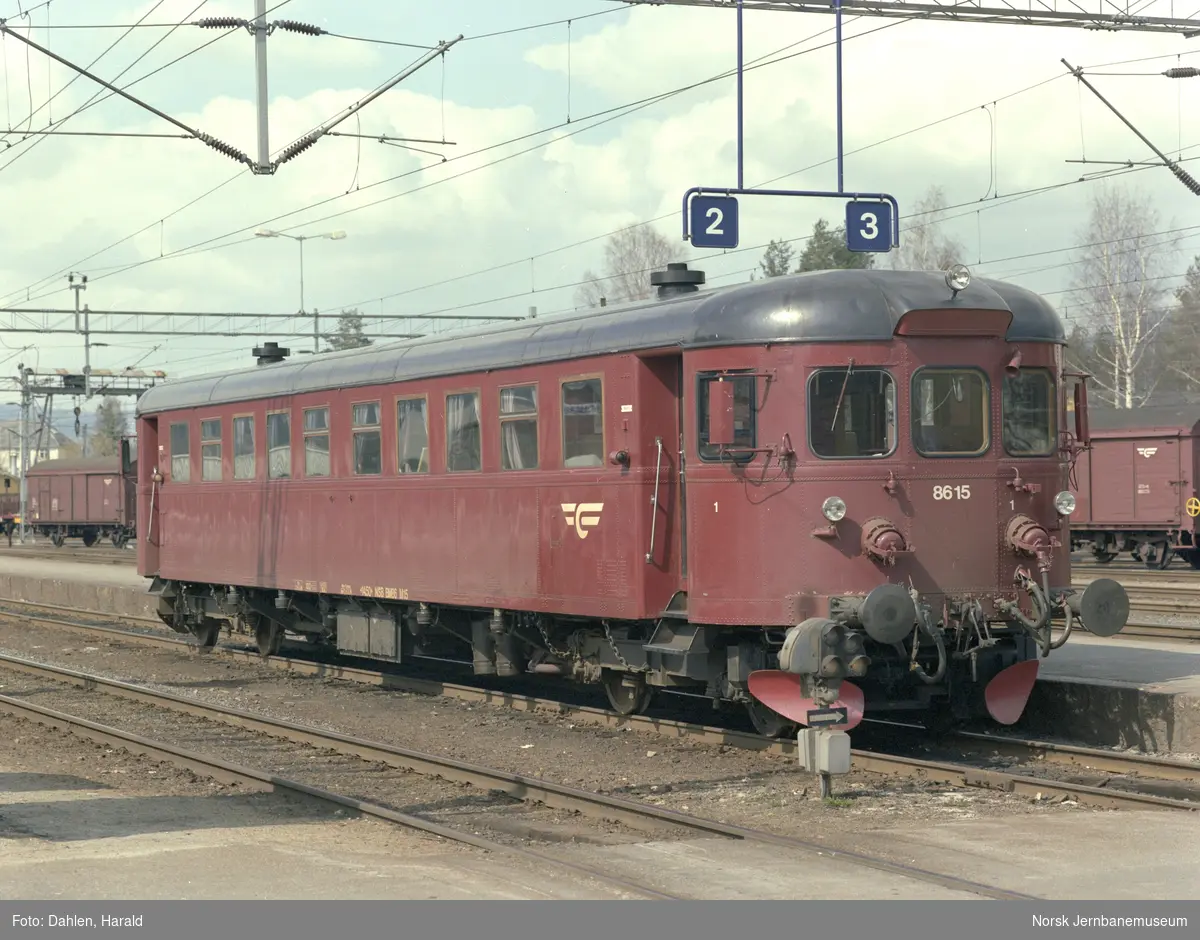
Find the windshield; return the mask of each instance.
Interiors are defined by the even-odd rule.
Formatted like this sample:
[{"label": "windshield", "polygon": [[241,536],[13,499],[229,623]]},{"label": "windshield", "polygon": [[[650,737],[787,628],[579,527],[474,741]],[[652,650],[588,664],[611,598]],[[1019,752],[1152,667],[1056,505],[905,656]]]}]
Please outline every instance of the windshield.
[{"label": "windshield", "polygon": [[913,379],[912,430],[914,448],[924,456],[960,455],[980,455],[987,449],[989,425],[988,385],[981,372],[965,369],[921,369]]},{"label": "windshield", "polygon": [[820,369],[810,378],[808,402],[810,444],[814,455],[824,458],[864,458],[888,456],[896,447],[895,386],[891,375],[881,369],[852,367]]},{"label": "windshield", "polygon": [[1012,455],[1047,455],[1053,452],[1056,438],[1056,399],[1053,381],[1048,371],[1040,369],[1023,369],[1015,376],[1005,375],[1002,398],[1003,422],[1003,441],[1006,452]]}]

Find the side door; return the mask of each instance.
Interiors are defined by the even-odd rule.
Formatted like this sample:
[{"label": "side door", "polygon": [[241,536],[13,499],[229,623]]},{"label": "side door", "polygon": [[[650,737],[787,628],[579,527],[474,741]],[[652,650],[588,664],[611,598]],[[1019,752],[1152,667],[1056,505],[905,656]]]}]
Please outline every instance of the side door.
[{"label": "side door", "polygon": [[642,454],[643,480],[639,527],[641,540],[643,605],[648,614],[653,615],[666,610],[677,593],[684,589],[686,574],[686,535],[685,528],[686,464],[683,428],[683,363],[681,354],[640,357],[640,368],[636,377],[637,403],[641,414],[637,417],[638,447]]}]

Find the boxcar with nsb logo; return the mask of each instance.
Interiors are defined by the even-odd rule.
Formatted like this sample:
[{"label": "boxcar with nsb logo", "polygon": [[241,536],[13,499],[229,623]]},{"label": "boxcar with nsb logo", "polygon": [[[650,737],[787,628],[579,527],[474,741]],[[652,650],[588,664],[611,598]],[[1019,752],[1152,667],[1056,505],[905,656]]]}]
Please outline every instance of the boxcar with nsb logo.
[{"label": "boxcar with nsb logo", "polygon": [[[138,400],[139,564],[167,624],[211,647],[225,624],[253,632],[264,655],[276,653],[285,633],[374,659],[463,658],[480,675],[556,674],[603,686],[618,712],[644,711],[654,693],[684,692],[747,709],[763,733],[784,734],[816,708],[842,703],[850,727],[866,713],[964,717],[984,711],[1009,724],[1024,710],[1040,661],[1079,627],[1110,635],[1125,626],[1129,602],[1120,584],[1100,578],[1081,593],[1071,588],[1067,464],[1087,443],[1085,386],[1064,373],[1062,322],[1047,301],[1023,288],[952,272],[825,271],[702,291],[704,273],[673,265],[650,276],[658,296],[635,304],[287,361],[286,352],[268,343],[253,367],[156,386]],[[1077,404],[1075,427],[1067,428],[1067,398]]]}]

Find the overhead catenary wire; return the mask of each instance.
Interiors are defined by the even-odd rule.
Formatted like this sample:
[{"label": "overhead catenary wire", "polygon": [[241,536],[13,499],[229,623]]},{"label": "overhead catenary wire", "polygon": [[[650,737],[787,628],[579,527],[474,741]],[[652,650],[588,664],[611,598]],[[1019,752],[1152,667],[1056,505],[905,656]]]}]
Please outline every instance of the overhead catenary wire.
[{"label": "overhead catenary wire", "polygon": [[[587,117],[575,119],[575,123],[594,117],[606,115],[630,109],[629,113],[640,108],[634,106],[643,104],[647,106],[716,81],[731,77],[736,74],[736,70],[728,70],[715,76],[634,102],[614,108],[605,109]],[[42,285],[57,278],[67,271],[76,269],[85,263],[130,240],[159,224],[160,220],[155,220],[137,231],[126,236],[90,255],[34,282],[22,288],[6,293],[4,297],[12,297],[23,293],[27,295]],[[830,43],[805,50],[780,58],[773,58],[788,50],[816,39],[833,31],[833,27],[828,27],[799,40],[787,44],[771,52],[750,61],[746,70],[768,67],[793,58],[828,47]],[[566,126],[560,123],[523,135],[450,158],[443,158],[441,164],[465,159],[521,142],[537,136],[552,133]],[[210,242],[234,236],[242,232],[266,225],[344,197],[347,193],[343,193],[317,202],[280,216],[238,229],[231,233],[206,240],[200,245],[206,245]],[[193,206],[235,180],[240,178],[245,174],[240,172],[170,213],[163,218],[168,218]],[[387,178],[352,190],[357,192],[396,181],[427,169],[423,167]],[[849,37],[845,41],[861,37],[900,25],[905,21],[897,21],[869,29]],[[561,20],[550,23],[524,27],[506,32],[540,28],[549,25],[557,25],[566,20]],[[282,0],[275,7],[269,8],[269,13],[291,1]],[[160,256],[160,261],[177,255],[176,253],[166,253]],[[564,139],[578,133],[578,129],[559,138]],[[488,38],[499,33],[493,33],[473,38]],[[188,251],[198,246],[194,245],[179,251]],[[602,121],[592,126],[598,126],[609,121]],[[612,119],[617,119],[625,114],[618,114]],[[231,244],[243,244],[243,240]],[[539,146],[550,145],[551,141]],[[851,21],[862,17],[854,17]],[[467,37],[464,42],[473,37]]]}]

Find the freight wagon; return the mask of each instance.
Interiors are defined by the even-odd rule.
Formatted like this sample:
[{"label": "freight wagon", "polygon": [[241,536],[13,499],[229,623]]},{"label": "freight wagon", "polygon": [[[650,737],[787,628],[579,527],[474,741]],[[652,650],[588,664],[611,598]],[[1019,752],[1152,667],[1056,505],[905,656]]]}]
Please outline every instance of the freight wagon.
[{"label": "freight wagon", "polygon": [[116,547],[123,547],[133,537],[136,530],[136,498],[134,466],[136,451],[130,448],[130,442],[122,442],[122,457],[70,458],[39,461],[27,474],[28,526],[34,532],[49,538],[55,546],[61,547],[67,538],[79,537],[88,548],[102,538],[109,538]]},{"label": "freight wagon", "polygon": [[1152,569],[1166,569],[1177,554],[1195,568],[1200,568],[1200,495],[1197,491],[1200,465],[1200,408],[1089,409],[1092,447],[1079,455],[1070,484],[1078,504],[1071,518],[1072,549],[1089,548],[1096,561],[1107,563],[1126,551]]}]

